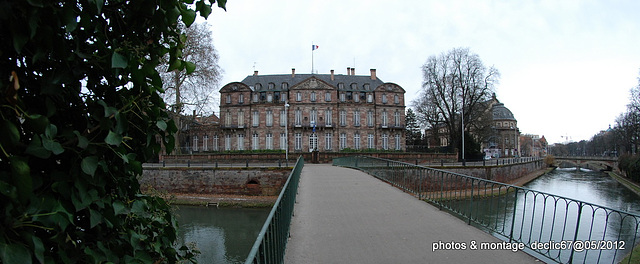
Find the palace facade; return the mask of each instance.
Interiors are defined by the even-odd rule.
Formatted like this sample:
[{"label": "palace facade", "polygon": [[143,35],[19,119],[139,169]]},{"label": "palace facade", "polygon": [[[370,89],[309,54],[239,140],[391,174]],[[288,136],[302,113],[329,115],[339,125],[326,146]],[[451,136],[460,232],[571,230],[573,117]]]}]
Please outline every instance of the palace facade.
[{"label": "palace facade", "polygon": [[220,110],[219,121],[211,125],[194,124],[184,137],[190,152],[245,150],[287,150],[292,153],[314,151],[332,152],[349,149],[405,150],[405,90],[397,84],[382,81],[377,77],[375,68],[370,70],[370,75],[355,75],[355,68],[347,68],[347,75],[335,74],[333,70],[328,74],[296,74],[293,68],[291,74],[259,75],[258,71],[239,82],[231,82],[220,89]]}]

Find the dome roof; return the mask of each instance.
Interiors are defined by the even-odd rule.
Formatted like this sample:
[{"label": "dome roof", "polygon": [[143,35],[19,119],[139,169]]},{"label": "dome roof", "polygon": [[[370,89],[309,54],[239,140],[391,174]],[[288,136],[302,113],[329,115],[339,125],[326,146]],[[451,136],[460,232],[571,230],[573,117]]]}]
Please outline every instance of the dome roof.
[{"label": "dome roof", "polygon": [[497,103],[492,106],[493,115],[493,119],[496,120],[516,120],[513,114],[509,109],[505,107],[503,103]]}]

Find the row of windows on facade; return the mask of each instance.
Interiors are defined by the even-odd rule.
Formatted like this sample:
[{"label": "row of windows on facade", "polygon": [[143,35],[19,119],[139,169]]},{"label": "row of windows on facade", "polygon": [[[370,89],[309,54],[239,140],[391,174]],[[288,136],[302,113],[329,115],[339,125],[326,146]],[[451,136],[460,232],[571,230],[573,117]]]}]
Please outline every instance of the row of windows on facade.
[{"label": "row of windows on facade", "polygon": [[[319,118],[318,112],[322,112],[312,108],[310,111],[309,117],[304,117],[305,123],[308,119],[309,124],[319,124],[319,121],[327,125],[332,125],[333,123],[332,117],[333,113],[333,109],[328,109],[324,110],[324,122],[321,115]],[[303,120],[302,109],[294,109],[294,125],[302,125]],[[274,119],[273,110],[265,110],[266,120],[265,125],[269,127],[273,125]],[[340,126],[347,126],[347,110],[339,110],[339,122]],[[356,109],[353,113],[353,126],[361,126],[361,117],[360,110]],[[257,127],[260,123],[260,111],[254,110],[252,113],[252,126]],[[366,116],[368,126],[373,127],[374,125],[374,110],[368,110]],[[380,116],[382,126],[389,126],[388,113],[385,108]],[[397,126],[402,126],[401,121],[401,114],[399,110],[397,110],[393,113],[394,125]],[[244,112],[242,109],[238,111],[237,117],[237,126],[245,126],[244,117]],[[228,110],[225,114],[225,126],[232,126],[232,113]],[[280,126],[284,127],[286,122],[285,118],[280,118]],[[285,116],[285,109],[280,109],[280,117]]]},{"label": "row of windows on facade", "polygon": [[[263,92],[257,93],[253,93],[253,103],[264,102],[286,102],[286,96],[281,96],[280,92],[277,91],[272,93]],[[373,94],[370,93],[360,92],[360,96],[358,96],[356,91],[355,97],[353,92],[349,91],[344,93],[340,93],[339,96],[340,102],[352,101],[355,102],[365,101],[365,98],[367,103],[373,103],[374,99]],[[317,96],[315,91],[309,92],[309,99],[312,103],[317,101]],[[302,92],[296,92],[295,99],[297,102],[301,102],[303,98]],[[331,92],[325,92],[325,102],[332,102]],[[238,99],[238,104],[245,104],[244,94],[239,94]],[[232,98],[231,94],[226,94],[226,104],[232,104]],[[381,100],[383,104],[388,103],[387,94],[382,94]],[[394,104],[400,104],[400,100],[399,95],[394,95]]]},{"label": "row of windows on facade", "polygon": [[504,127],[515,128],[515,123],[513,122],[496,122],[497,127]]},{"label": "row of windows on facade", "polygon": [[[202,144],[199,144],[199,140],[198,136],[193,136],[193,143],[192,147],[193,151],[220,151],[219,139],[219,135],[214,135],[211,141],[211,148],[209,148],[209,138],[207,134],[202,137]],[[318,145],[319,135],[313,132],[308,138],[310,149],[321,149],[322,146],[326,150],[333,150],[333,133],[324,133],[324,146]],[[388,150],[392,148],[396,150],[401,150],[401,134],[390,135],[385,133],[381,135],[381,149]],[[231,134],[226,134],[224,138],[224,150],[245,150],[245,134],[237,134],[234,145],[232,141],[233,138]],[[252,150],[260,150],[262,148],[269,150],[274,150],[274,141],[272,132],[265,134],[265,145],[260,145],[260,137],[258,133],[252,134],[252,140],[251,144]],[[361,135],[357,133],[353,135],[353,146],[347,145],[347,134],[342,132],[339,136],[339,151],[351,147],[357,150],[362,148],[361,141]],[[302,133],[294,133],[294,151],[302,151],[302,143],[303,137]],[[371,149],[376,148],[373,134],[369,133],[366,138],[366,148]],[[286,150],[286,134],[280,132],[279,149]],[[390,146],[391,139],[393,146]]]},{"label": "row of windows on facade", "polygon": [[[287,82],[283,82],[282,84],[281,82],[281,88],[282,90],[286,90],[289,88],[289,84]],[[371,90],[370,83],[366,83],[362,85],[363,90]],[[270,82],[267,86],[268,90],[274,90],[275,88],[275,83]],[[260,83],[256,83],[253,88],[255,90],[261,90],[262,88],[262,84]],[[357,90],[359,88],[358,87],[357,83],[351,83],[349,87],[353,90]],[[337,88],[341,90],[344,90],[344,83],[340,82],[342,83],[338,83]],[[233,86],[232,89],[234,91],[238,89],[237,86]]]}]

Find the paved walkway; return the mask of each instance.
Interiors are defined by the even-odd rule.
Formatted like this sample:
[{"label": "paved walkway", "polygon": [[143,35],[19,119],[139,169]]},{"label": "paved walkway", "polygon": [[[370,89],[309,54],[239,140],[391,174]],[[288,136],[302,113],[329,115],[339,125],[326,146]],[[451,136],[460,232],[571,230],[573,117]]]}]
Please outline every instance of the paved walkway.
[{"label": "paved walkway", "polygon": [[[288,243],[284,263],[475,263],[542,263],[521,251],[516,253],[506,250],[493,251],[469,249],[471,241],[482,242],[501,242],[500,240],[469,225],[459,219],[400,190],[357,170],[323,165],[305,164],[301,177],[295,213],[291,226],[291,238]],[[431,250],[441,241],[441,247],[446,243],[466,246],[467,250]]]}]

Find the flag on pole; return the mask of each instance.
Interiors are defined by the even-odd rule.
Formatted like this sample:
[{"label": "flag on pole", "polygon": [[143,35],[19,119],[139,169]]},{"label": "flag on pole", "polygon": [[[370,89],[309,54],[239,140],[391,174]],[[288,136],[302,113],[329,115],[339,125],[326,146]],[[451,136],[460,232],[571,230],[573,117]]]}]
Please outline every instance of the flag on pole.
[{"label": "flag on pole", "polygon": [[317,49],[320,47],[317,45],[312,45],[312,51]]}]

